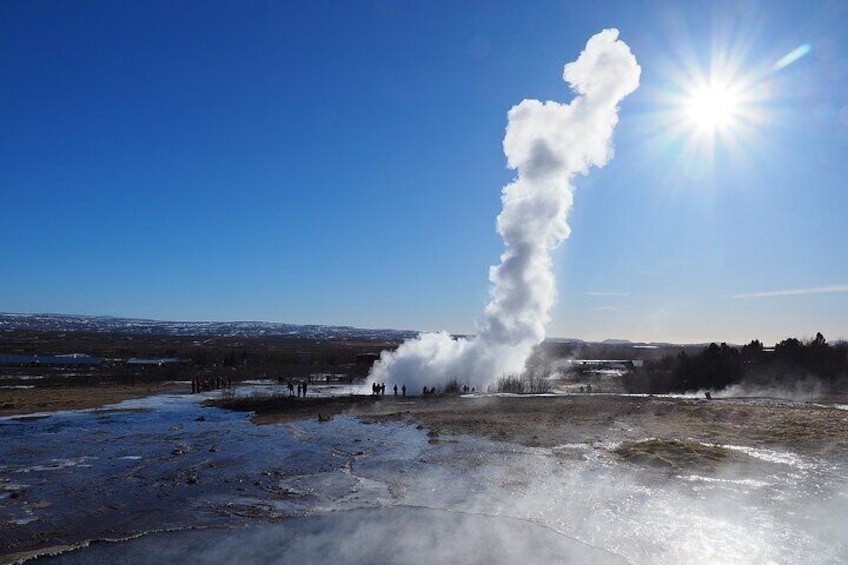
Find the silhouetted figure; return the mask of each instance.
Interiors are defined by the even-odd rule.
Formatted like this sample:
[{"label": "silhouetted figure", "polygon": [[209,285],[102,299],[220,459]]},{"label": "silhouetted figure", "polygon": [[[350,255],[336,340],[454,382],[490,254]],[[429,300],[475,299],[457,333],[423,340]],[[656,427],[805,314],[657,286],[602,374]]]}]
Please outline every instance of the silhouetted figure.
[{"label": "silhouetted figure", "polygon": [[708,390],[706,393],[705,391],[705,396],[707,400],[711,400],[712,398],[711,394]]},{"label": "silhouetted figure", "polygon": [[303,394],[304,398],[306,397],[307,393],[307,383],[305,382],[303,382]]},{"label": "silhouetted figure", "polygon": [[423,394],[425,397],[428,393],[428,389],[427,386],[424,386],[423,389]]},{"label": "silhouetted figure", "polygon": [[287,384],[289,393],[289,396],[292,397],[294,396],[294,386],[293,382],[289,379]]},{"label": "silhouetted figure", "polygon": [[394,396],[396,397],[398,394],[398,386],[395,384],[393,387]]},{"label": "silhouetted figure", "polygon": [[380,386],[380,395],[382,398],[385,394],[385,390],[386,386],[383,382]]},{"label": "silhouetted figure", "polygon": [[303,384],[299,383],[297,385],[297,397],[300,398],[302,393],[302,385]]},{"label": "silhouetted figure", "polygon": [[406,395],[406,387],[404,384],[401,389],[402,391],[402,396],[405,397]]}]

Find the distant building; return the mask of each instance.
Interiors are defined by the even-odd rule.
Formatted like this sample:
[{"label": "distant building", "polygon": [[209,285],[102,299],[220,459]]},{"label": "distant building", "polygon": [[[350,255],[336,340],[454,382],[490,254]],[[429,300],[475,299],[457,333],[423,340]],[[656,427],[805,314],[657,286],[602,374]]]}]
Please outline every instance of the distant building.
[{"label": "distant building", "polygon": [[104,359],[100,357],[96,357],[81,353],[71,353],[73,354],[49,355],[28,355],[0,354],[0,366],[29,366],[52,367],[91,367],[100,365]]},{"label": "distant building", "polygon": [[126,360],[126,365],[131,366],[158,366],[160,367],[168,365],[176,365],[188,363],[188,360],[177,358],[139,358],[133,357]]}]

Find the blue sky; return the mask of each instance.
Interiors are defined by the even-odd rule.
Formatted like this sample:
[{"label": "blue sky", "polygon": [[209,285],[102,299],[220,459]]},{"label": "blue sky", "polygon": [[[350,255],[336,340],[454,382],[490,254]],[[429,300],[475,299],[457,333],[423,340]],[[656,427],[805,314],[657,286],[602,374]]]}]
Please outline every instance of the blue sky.
[{"label": "blue sky", "polygon": [[[674,341],[776,341],[788,336],[848,337],[848,192],[848,1],[623,2],[396,2],[373,2],[0,2],[0,186],[3,258],[0,311],[99,314],[169,319],[278,321],[472,332],[488,299],[487,271],[503,249],[495,227],[501,188],[512,179],[501,147],[508,109],[525,98],[567,102],[571,96],[561,78],[563,64],[576,58],[591,34],[616,26],[642,66],[641,88],[623,102],[615,136],[616,156],[606,167],[580,179],[570,220],[573,235],[554,253],[559,297],[548,329],[549,336]],[[710,71],[737,92],[736,115],[712,137],[687,121],[693,82]],[[802,45],[803,56],[776,70],[775,62]]]}]

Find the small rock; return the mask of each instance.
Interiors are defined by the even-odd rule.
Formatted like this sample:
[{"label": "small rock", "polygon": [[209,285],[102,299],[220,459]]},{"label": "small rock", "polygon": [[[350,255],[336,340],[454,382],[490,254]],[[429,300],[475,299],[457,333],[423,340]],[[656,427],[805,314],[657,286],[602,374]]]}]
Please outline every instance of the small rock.
[{"label": "small rock", "polygon": [[192,474],[190,475],[189,475],[186,481],[186,483],[192,485],[197,484],[199,479],[196,475]]}]

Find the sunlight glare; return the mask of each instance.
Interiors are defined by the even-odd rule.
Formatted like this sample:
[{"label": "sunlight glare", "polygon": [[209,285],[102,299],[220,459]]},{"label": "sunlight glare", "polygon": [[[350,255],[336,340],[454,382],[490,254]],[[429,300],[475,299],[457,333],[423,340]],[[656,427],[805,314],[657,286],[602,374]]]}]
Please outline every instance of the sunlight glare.
[{"label": "sunlight glare", "polygon": [[733,127],[738,115],[740,102],[737,94],[727,85],[717,83],[696,88],[691,92],[685,105],[685,113],[688,120],[696,127],[702,130],[709,131],[722,130]]},{"label": "sunlight glare", "polygon": [[768,75],[755,65],[744,69],[741,60],[730,58],[733,64],[712,64],[710,70],[705,71],[694,62],[684,62],[671,68],[666,90],[658,95],[660,102],[656,125],[657,138],[670,147],[679,142],[680,169],[691,175],[710,170],[716,163],[716,158],[722,155],[735,159],[750,156],[760,151],[765,141],[760,130],[766,121],[766,106],[769,94]]}]

